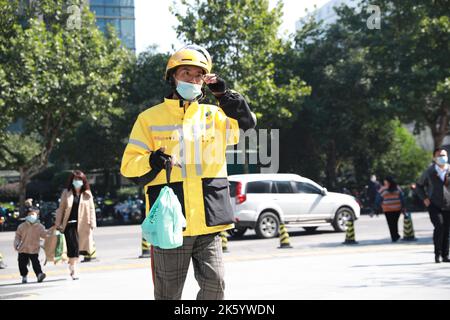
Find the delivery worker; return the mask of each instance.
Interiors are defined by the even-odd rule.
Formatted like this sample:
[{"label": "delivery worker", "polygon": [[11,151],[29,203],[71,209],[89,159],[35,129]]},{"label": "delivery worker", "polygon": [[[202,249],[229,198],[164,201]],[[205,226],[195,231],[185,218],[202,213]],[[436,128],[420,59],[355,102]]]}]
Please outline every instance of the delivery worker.
[{"label": "delivery worker", "polygon": [[[210,55],[204,48],[194,45],[189,45],[174,53],[169,59],[166,69],[165,78],[172,88],[172,93],[161,103],[142,112],[138,117],[134,125],[122,159],[121,174],[145,184],[146,204],[147,213],[166,183],[164,167],[166,161],[170,161],[173,166],[171,174],[171,187],[181,203],[186,222],[182,247],[174,249],[163,249],[152,246],[152,266],[155,299],[180,299],[191,259],[193,263],[195,275],[200,288],[196,299],[224,299],[224,270],[220,236],[220,232],[234,227],[234,221],[230,198],[225,154],[226,146],[239,143],[239,128],[245,130],[254,127],[257,121],[244,98],[238,93],[227,89],[225,81],[216,75],[211,73],[212,63]],[[217,99],[218,106],[199,103],[205,95],[204,86],[205,83]]]}]

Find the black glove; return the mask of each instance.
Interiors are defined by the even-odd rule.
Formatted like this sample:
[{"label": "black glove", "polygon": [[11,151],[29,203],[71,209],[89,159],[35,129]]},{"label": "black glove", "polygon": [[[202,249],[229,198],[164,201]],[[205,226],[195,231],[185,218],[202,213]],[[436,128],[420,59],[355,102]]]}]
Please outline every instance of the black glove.
[{"label": "black glove", "polygon": [[165,165],[166,161],[171,161],[171,156],[166,154],[160,149],[156,151],[151,153],[149,160],[150,165],[152,169],[159,171],[165,168]]},{"label": "black glove", "polygon": [[226,90],[226,83],[222,78],[218,77],[217,78],[217,82],[208,84],[208,88],[214,93],[224,93]]}]

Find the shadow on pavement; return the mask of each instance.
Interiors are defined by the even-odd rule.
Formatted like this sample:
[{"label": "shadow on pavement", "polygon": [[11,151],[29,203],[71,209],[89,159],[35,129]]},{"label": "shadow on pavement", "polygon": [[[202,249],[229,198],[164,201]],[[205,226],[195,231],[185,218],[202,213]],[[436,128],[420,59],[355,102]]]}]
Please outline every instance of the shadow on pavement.
[{"label": "shadow on pavement", "polygon": [[[313,232],[307,231],[293,231],[289,230],[288,232],[290,237],[295,237],[300,236],[304,237],[305,236],[314,236],[322,234],[329,234],[338,233],[338,232],[330,230],[317,230]],[[234,241],[253,240],[270,240],[268,239],[264,239],[258,238],[256,234],[251,234],[253,235],[234,236],[230,236],[227,241]],[[277,238],[273,238],[271,239],[275,239]]]},{"label": "shadow on pavement", "polygon": [[47,283],[58,282],[65,281],[68,279],[53,279],[51,280],[44,280],[43,282],[39,283],[38,282],[34,280],[24,284],[20,282],[16,283],[11,283],[1,284],[0,287],[15,286],[19,286],[28,287],[34,285],[39,285]]},{"label": "shadow on pavement", "polygon": [[376,264],[360,265],[356,265],[350,267],[354,268],[375,267],[387,267],[404,266],[408,266],[427,265],[435,265],[435,264],[434,260],[433,262],[414,263],[406,263],[388,264]]},{"label": "shadow on pavement", "polygon": [[317,245],[317,247],[343,247],[341,246],[354,247],[374,246],[381,245],[390,245],[394,246],[403,245],[407,246],[408,245],[427,245],[432,244],[432,239],[428,237],[424,238],[417,238],[417,241],[398,241],[393,244],[389,238],[370,240],[360,240],[356,239],[357,244],[343,244],[343,241],[341,242],[322,243]]},{"label": "shadow on pavement", "polygon": [[[404,278],[387,274],[381,278],[370,278],[366,279],[365,283],[360,285],[354,285],[342,286],[342,288],[348,288],[352,289],[356,288],[373,287],[411,287],[415,288],[419,286],[440,289],[450,289],[450,284],[447,274],[439,275],[434,274],[430,277],[430,271],[425,271],[420,273],[418,272],[414,273],[414,277]],[[440,299],[448,299],[445,295]],[[421,299],[426,299],[426,297],[422,297]],[[425,266],[429,263],[424,263]]]}]

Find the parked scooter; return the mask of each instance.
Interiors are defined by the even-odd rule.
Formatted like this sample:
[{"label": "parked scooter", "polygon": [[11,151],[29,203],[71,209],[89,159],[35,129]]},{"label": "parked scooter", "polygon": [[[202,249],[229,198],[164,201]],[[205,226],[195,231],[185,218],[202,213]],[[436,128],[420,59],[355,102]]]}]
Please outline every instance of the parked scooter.
[{"label": "parked scooter", "polygon": [[19,211],[16,205],[12,202],[8,203],[5,204],[5,203],[0,206],[0,215],[3,219],[0,218],[2,221],[1,226],[1,230],[4,231],[15,231],[20,223],[25,219],[19,219]]},{"label": "parked scooter", "polygon": [[137,224],[142,222],[144,215],[145,208],[145,204],[142,200],[135,196],[133,200],[130,196],[125,202],[120,202],[114,206],[115,214],[117,219],[120,223],[129,224]]}]

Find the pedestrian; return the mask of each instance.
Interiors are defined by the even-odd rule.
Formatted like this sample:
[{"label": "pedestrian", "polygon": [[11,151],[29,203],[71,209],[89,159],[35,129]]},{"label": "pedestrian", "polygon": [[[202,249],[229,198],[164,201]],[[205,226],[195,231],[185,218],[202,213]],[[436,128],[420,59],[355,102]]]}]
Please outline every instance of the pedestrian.
[{"label": "pedestrian", "polygon": [[379,208],[376,207],[376,200],[378,193],[379,189],[381,188],[381,184],[377,181],[377,178],[375,174],[372,174],[368,183],[367,194],[367,198],[368,204],[370,208],[370,217],[374,217],[373,216],[374,211],[378,217]]},{"label": "pedestrian", "polygon": [[406,213],[406,209],[404,195],[402,191],[392,176],[387,176],[384,180],[384,186],[379,189],[376,200],[376,205],[378,209],[381,205],[382,210],[385,215],[388,225],[391,237],[392,242],[397,242],[400,238],[398,231],[398,224],[399,218],[401,213]]},{"label": "pedestrian", "polygon": [[433,164],[425,170],[417,182],[416,187],[417,195],[421,198],[429,213],[430,219],[434,227],[433,237],[435,258],[435,262],[439,264],[441,256],[443,262],[450,262],[449,255],[449,238],[450,216],[450,197],[449,176],[450,172],[449,168],[447,151],[441,147],[434,149],[433,158]]},{"label": "pedestrian", "polygon": [[59,208],[57,209],[55,225],[57,230],[63,232],[66,240],[67,250],[67,255],[69,259],[69,266],[70,276],[76,281],[79,277],[77,264],[80,254],[85,255],[89,255],[93,247],[93,229],[96,228],[96,218],[94,200],[90,187],[85,174],[81,171],[75,170],[69,177],[67,185],[62,194]]},{"label": "pedestrian", "polygon": [[3,259],[3,256],[1,252],[0,253],[0,269],[4,269],[8,266],[4,263]]},{"label": "pedestrian", "polygon": [[409,197],[411,200],[414,211],[423,211],[426,209],[423,202],[417,193],[417,186],[415,182],[410,185],[410,193]]},{"label": "pedestrian", "polygon": [[38,218],[39,214],[39,208],[32,206],[28,206],[25,213],[26,215],[25,222],[21,223],[18,227],[15,234],[14,245],[15,250],[18,252],[18,262],[20,273],[22,277],[22,283],[27,283],[28,268],[27,266],[30,260],[38,282],[41,282],[45,279],[46,275],[42,270],[39,259],[40,241],[41,238],[45,239],[48,235],[48,234],[45,228],[40,222]]},{"label": "pedestrian", "polygon": [[[180,201],[187,223],[183,236],[183,245],[175,249],[163,249],[151,246],[155,299],[180,299],[191,258],[195,275],[200,288],[196,299],[224,299],[224,270],[220,232],[233,228],[234,217],[230,199],[225,152],[226,146],[238,143],[240,129],[246,130],[255,126],[256,120],[243,96],[226,88],[226,82],[215,74],[211,73],[212,63],[210,55],[204,48],[194,45],[189,45],[174,53],[168,60],[165,77],[172,90],[162,103],[148,109],[139,115],[134,125],[122,159],[121,170],[122,175],[143,184],[146,197],[146,213],[155,201],[160,191],[166,184],[166,175],[163,171],[166,161],[171,161],[172,169],[170,186]],[[205,97],[205,83],[217,100],[218,105],[203,104],[199,102]]]}]

